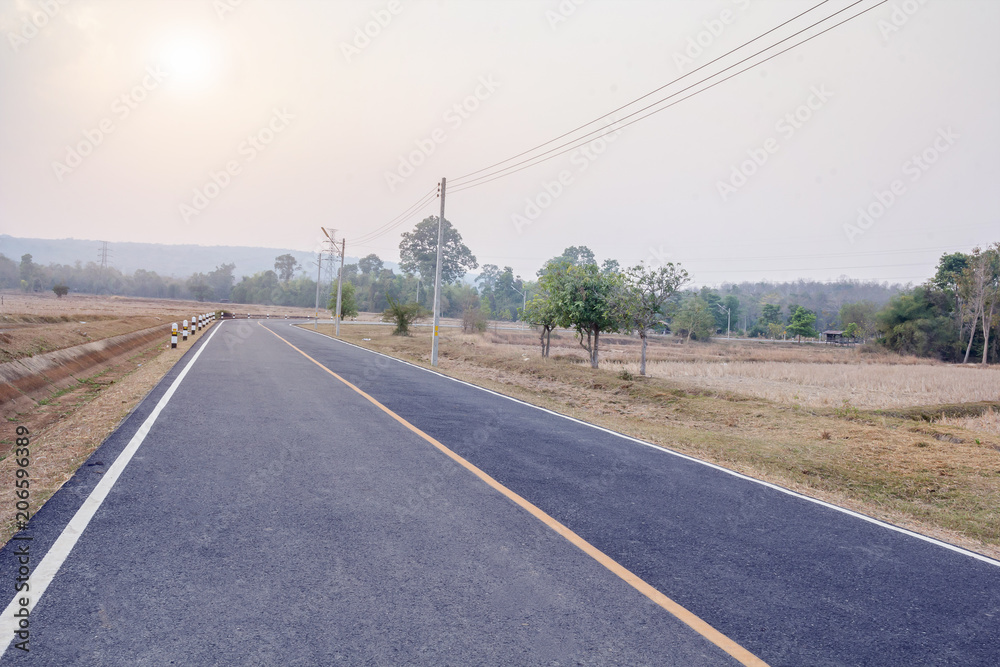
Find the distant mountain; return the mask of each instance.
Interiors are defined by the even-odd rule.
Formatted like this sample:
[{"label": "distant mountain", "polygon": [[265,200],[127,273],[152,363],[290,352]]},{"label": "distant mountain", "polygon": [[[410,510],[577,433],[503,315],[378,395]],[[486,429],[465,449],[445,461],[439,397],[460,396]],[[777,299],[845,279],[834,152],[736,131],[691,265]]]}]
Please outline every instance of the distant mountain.
[{"label": "distant mountain", "polygon": [[[260,271],[273,270],[275,257],[287,253],[295,257],[302,266],[302,270],[315,278],[315,255],[309,252],[279,248],[222,246],[177,245],[123,242],[109,244],[109,265],[129,275],[140,268],[166,276],[184,278],[196,272],[208,273],[223,263],[234,263],[236,280]],[[94,240],[17,238],[0,233],[0,253],[17,262],[23,254],[31,254],[34,262],[43,265],[54,263],[72,265],[77,263],[99,262],[102,243]],[[385,267],[398,271],[398,265],[386,261]],[[358,258],[346,257],[346,264],[356,263]]]}]

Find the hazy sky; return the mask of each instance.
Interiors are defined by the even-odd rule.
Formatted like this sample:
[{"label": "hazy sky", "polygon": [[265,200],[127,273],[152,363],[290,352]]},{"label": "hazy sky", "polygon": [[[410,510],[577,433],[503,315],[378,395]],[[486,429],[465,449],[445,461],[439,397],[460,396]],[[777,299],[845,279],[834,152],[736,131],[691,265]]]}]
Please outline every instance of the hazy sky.
[{"label": "hazy sky", "polygon": [[[568,245],[589,245],[600,259],[680,261],[700,285],[739,280],[850,277],[917,283],[929,276],[940,254],[1000,240],[1000,39],[1000,2],[993,0],[893,0],[786,53],[596,142],[497,180],[460,192],[460,177],[555,138],[688,73],[812,7],[816,11],[676,83],[618,116],[678,91],[846,6],[854,0],[660,0],[412,1],[180,0],[0,0],[0,231],[15,236],[315,248],[321,225],[336,228],[348,239],[347,255],[398,259],[399,234],[438,209],[436,199],[388,234],[354,244],[413,205],[444,176],[449,180],[446,213],[481,263],[509,265],[526,277]],[[821,27],[879,3],[864,0]],[[737,71],[731,69],[671,101]]]}]

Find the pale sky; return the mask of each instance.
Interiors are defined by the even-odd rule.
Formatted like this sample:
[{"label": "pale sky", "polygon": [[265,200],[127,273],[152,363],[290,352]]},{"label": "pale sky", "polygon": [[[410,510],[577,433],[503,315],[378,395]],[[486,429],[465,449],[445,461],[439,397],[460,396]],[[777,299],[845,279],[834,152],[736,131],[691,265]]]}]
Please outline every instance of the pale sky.
[{"label": "pale sky", "polygon": [[[313,249],[322,224],[347,237],[347,255],[398,259],[399,234],[438,209],[436,199],[388,234],[355,244],[449,178],[446,213],[481,263],[509,265],[526,277],[568,245],[585,245],[622,263],[679,261],[700,285],[725,281],[856,278],[919,283],[930,275],[940,254],[1000,240],[1000,38],[1000,3],[995,0],[891,0],[848,23],[592,145],[463,192],[458,178],[543,143],[670,82],[817,4],[814,12],[618,115],[676,92],[846,6],[854,0],[588,0],[314,1],[276,0],[0,0],[0,232],[15,236]],[[821,27],[879,3],[864,0]]]}]

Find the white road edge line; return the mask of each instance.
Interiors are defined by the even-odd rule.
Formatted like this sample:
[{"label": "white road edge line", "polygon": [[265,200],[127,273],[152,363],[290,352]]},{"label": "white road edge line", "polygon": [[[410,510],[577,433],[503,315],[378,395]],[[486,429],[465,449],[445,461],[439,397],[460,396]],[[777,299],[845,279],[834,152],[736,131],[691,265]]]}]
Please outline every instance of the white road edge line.
[{"label": "white road edge line", "polygon": [[618,437],[689,461],[709,467],[744,480],[752,482],[800,499],[828,508],[885,528],[976,559],[991,565],[1000,567],[1000,562],[987,556],[883,521],[867,515],[818,499],[810,497],[778,485],[751,477],[735,471],[673,450],[663,446],[648,442],[563,414],[521,400],[441,373],[367,348],[289,323],[302,331],[319,335],[333,341],[359,349],[479,390]]},{"label": "white road edge line", "polygon": [[162,396],[153,410],[92,491],[49,549],[38,566],[30,575],[28,595],[17,593],[0,616],[0,662],[19,627],[18,621],[14,616],[15,610],[20,608],[18,597],[28,597],[30,601],[28,608],[31,613],[79,539],[145,438],[161,412],[167,404],[180,384],[223,323],[219,323]]}]

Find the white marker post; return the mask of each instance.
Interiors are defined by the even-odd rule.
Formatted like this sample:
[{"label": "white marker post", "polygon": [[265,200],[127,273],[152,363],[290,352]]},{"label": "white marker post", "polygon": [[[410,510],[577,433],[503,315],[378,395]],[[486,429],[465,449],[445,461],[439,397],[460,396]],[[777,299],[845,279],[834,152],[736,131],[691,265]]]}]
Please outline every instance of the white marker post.
[{"label": "white marker post", "polygon": [[178,325],[175,321],[172,325],[171,334],[171,348],[174,349],[177,347],[178,331]]},{"label": "white marker post", "polygon": [[186,341],[188,337],[188,320],[184,319],[183,324],[182,340]]}]

